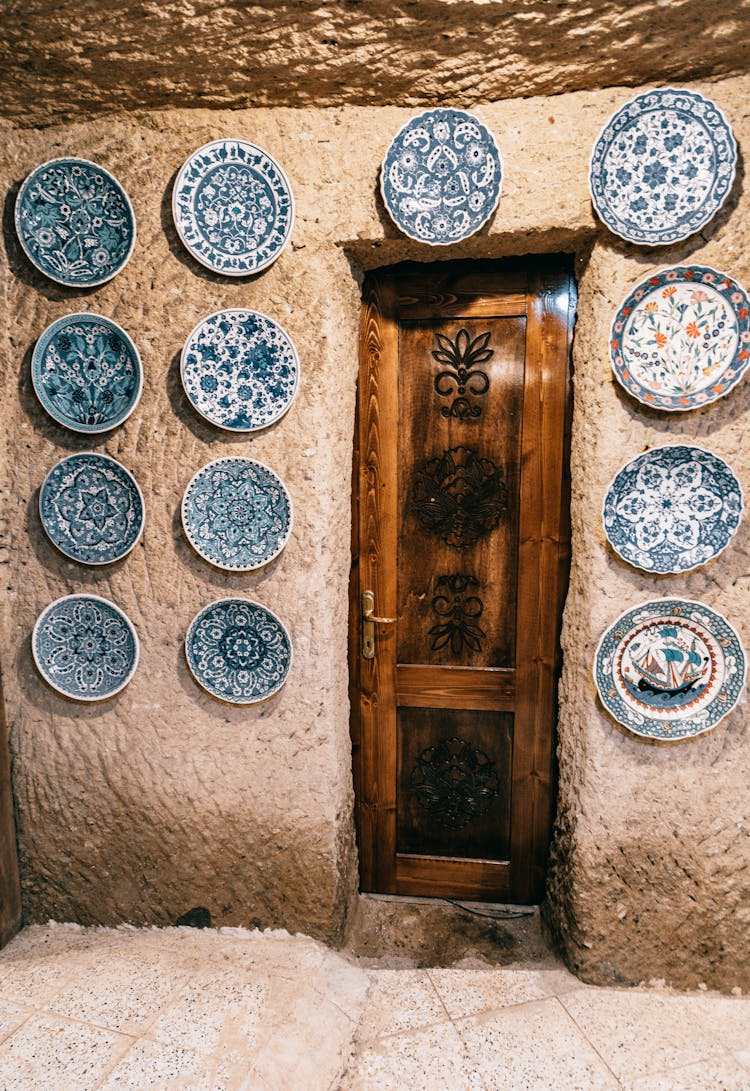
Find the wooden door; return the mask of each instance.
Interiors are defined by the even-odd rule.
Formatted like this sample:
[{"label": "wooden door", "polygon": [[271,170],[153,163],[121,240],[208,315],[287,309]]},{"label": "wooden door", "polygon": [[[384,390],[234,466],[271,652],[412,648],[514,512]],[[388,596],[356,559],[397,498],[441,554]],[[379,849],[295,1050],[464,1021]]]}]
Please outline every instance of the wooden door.
[{"label": "wooden door", "polygon": [[[407,264],[367,276],[364,291],[355,465],[351,632],[352,729],[362,890],[531,903],[542,898],[554,792],[554,748],[560,624],[569,563],[568,492],[569,353],[576,292],[568,261],[563,257],[519,261]],[[370,611],[383,620],[364,627],[361,596],[368,590]]]}]

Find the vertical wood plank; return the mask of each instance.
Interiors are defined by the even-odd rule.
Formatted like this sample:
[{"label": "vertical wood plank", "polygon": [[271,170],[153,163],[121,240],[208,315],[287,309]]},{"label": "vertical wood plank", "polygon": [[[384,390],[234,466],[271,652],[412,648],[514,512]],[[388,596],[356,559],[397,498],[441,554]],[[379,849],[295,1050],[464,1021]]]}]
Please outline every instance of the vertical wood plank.
[{"label": "vertical wood plank", "polygon": [[7,740],[7,733],[2,710],[4,706],[0,692],[0,947],[7,943],[21,925],[21,905],[17,850],[10,777],[10,764]]}]

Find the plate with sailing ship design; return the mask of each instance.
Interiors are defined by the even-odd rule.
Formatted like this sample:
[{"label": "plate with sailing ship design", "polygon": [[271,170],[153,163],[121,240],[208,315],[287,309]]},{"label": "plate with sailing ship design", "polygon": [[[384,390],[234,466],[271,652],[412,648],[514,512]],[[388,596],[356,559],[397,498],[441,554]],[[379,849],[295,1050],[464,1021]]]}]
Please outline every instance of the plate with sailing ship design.
[{"label": "plate with sailing ship design", "polygon": [[737,704],[744,688],[746,669],[746,655],[738,634],[723,616],[702,603],[680,599],[661,599],[645,602],[623,613],[602,636],[595,655],[594,678],[602,703],[617,722],[638,736],[661,740],[678,740],[702,734],[717,725]]}]

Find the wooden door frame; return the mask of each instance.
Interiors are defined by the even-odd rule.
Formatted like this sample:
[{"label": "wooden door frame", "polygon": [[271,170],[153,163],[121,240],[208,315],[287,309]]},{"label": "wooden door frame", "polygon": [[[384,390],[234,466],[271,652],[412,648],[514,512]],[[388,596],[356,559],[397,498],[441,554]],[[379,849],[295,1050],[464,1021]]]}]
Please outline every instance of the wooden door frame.
[{"label": "wooden door frame", "polygon": [[[360,858],[360,880],[363,889],[430,894],[430,867],[421,876],[411,863],[407,890],[396,880],[396,861],[372,850],[384,838],[395,841],[396,810],[395,775],[396,700],[395,679],[378,670],[377,660],[363,661],[360,651],[361,625],[360,592],[365,585],[375,590],[376,613],[396,613],[396,565],[378,565],[378,557],[396,541],[397,503],[392,489],[385,503],[370,489],[358,487],[372,476],[375,463],[380,478],[394,477],[395,444],[378,442],[379,411],[390,420],[397,419],[398,384],[374,373],[384,359],[391,362],[398,359],[398,323],[396,315],[396,279],[425,269],[424,265],[409,262],[373,271],[366,279],[363,294],[358,390],[353,457],[352,498],[352,564],[350,586],[349,650],[351,725],[356,824]],[[539,493],[555,488],[555,496],[524,496],[519,531],[519,564],[534,566],[540,573],[533,611],[540,612],[542,587],[556,589],[558,635],[570,566],[570,431],[572,416],[571,347],[576,295],[570,255],[547,255],[520,259],[430,264],[430,272],[454,269],[459,265],[475,272],[522,269],[528,277],[529,353],[534,353],[545,382],[535,403],[524,405],[522,444],[524,467],[536,459],[538,472],[548,451],[545,435],[562,435],[561,472],[549,486],[550,474],[536,473]],[[532,750],[549,730],[539,731],[539,710],[552,704],[556,721],[556,695],[561,666],[561,649],[557,638],[553,654],[532,644],[541,627],[519,632],[518,665],[543,660],[545,671],[517,670],[516,697],[535,724]],[[552,828],[556,778],[533,777],[512,785],[537,844],[543,841],[546,856]],[[540,901],[544,894],[545,867],[535,866],[525,879],[513,876],[517,902]],[[388,727],[383,735],[374,731],[369,696],[376,689],[382,706],[388,701]],[[560,342],[553,349],[552,322],[559,328],[562,320],[566,329],[565,370],[559,371]],[[530,768],[554,767],[555,730],[551,736],[552,753],[531,753]],[[363,767],[389,769],[385,784],[363,784]],[[539,531],[534,523],[536,511],[557,510],[556,526]],[[483,865],[476,861],[473,890],[483,889]],[[372,420],[370,436],[360,435],[364,412]],[[360,562],[359,543],[365,535],[369,543],[364,563]],[[563,314],[557,301],[563,279],[567,284]],[[496,691],[484,707],[503,710]],[[396,639],[386,628],[378,630],[379,643]],[[485,897],[497,896],[497,881],[488,881]],[[366,444],[369,468],[360,466],[361,444]],[[452,896],[467,896],[459,883],[450,892]],[[544,399],[552,384],[557,396]],[[390,316],[388,323],[375,320],[382,315]],[[366,569],[365,584],[360,581],[360,570]]]},{"label": "wooden door frame", "polygon": [[15,829],[9,753],[2,690],[0,684],[0,948],[4,946],[19,929],[21,922],[21,901],[16,833]]}]

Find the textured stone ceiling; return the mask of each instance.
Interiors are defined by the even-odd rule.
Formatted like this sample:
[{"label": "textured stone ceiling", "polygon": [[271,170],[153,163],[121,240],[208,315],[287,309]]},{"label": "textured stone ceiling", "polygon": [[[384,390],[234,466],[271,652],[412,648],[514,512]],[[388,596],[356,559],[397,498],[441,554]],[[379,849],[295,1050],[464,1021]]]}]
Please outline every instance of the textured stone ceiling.
[{"label": "textured stone ceiling", "polygon": [[102,112],[169,107],[244,107],[256,105],[431,104],[446,102],[462,105],[505,98],[611,86],[703,78],[746,71],[750,63],[750,0],[492,0],[338,0],[265,0],[222,3],[217,0],[67,0],[4,0],[0,5],[0,115],[24,125],[41,125]]}]

